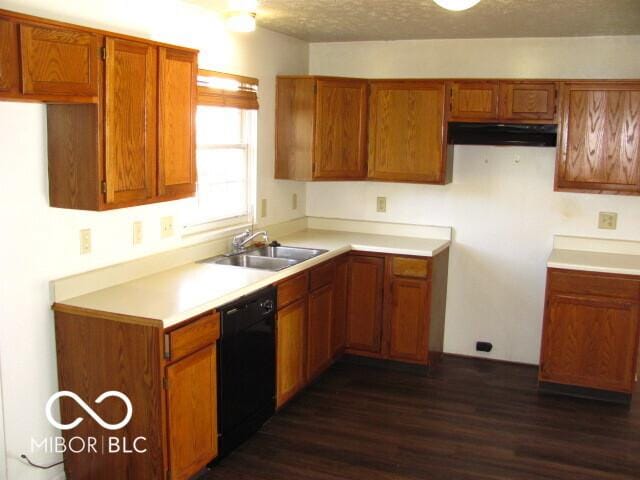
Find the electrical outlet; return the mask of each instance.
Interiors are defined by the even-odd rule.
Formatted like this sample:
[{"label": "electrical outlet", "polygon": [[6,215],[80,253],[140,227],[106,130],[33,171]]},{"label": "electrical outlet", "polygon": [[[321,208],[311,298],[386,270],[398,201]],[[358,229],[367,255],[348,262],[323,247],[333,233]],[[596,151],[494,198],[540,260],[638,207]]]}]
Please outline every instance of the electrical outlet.
[{"label": "electrical outlet", "polygon": [[377,197],[377,207],[376,205],[377,212],[381,213],[385,213],[386,211],[386,197]]},{"label": "electrical outlet", "polygon": [[298,204],[298,198],[296,193],[295,192],[292,196],[292,208],[293,210],[297,210]]},{"label": "electrical outlet", "polygon": [[261,202],[261,217],[264,218],[267,216],[267,199],[262,199]]},{"label": "electrical outlet", "polygon": [[80,254],[82,255],[91,253],[91,229],[81,229],[80,232]]},{"label": "electrical outlet", "polygon": [[615,230],[617,227],[617,213],[613,212],[599,212],[598,229],[606,229]]},{"label": "electrical outlet", "polygon": [[173,236],[174,232],[173,223],[173,217],[171,216],[161,217],[161,238],[167,238]]},{"label": "electrical outlet", "polygon": [[133,224],[133,245],[137,245],[141,244],[143,240],[143,236],[142,223],[141,221],[135,221]]}]

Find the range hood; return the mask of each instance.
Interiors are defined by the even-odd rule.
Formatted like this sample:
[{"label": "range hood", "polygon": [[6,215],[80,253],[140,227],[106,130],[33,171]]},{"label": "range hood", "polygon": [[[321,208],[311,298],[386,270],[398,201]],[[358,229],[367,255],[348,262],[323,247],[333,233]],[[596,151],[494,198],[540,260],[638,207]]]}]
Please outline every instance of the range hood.
[{"label": "range hood", "polygon": [[492,123],[463,123],[449,122],[448,139],[448,144],[473,145],[500,145],[523,146],[534,146],[555,147],[557,142],[557,124],[514,124]]}]

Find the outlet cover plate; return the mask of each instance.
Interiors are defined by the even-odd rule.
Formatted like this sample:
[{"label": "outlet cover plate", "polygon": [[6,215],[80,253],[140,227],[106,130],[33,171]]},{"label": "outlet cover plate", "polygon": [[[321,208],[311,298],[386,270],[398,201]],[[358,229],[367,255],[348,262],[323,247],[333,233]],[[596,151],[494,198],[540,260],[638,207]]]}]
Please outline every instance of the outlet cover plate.
[{"label": "outlet cover plate", "polygon": [[379,213],[385,213],[387,208],[387,198],[385,197],[377,197],[376,210]]},{"label": "outlet cover plate", "polygon": [[617,219],[618,215],[614,212],[599,212],[598,227],[600,229],[604,229],[615,230],[617,227]]},{"label": "outlet cover plate", "polygon": [[91,229],[81,229],[80,232],[80,254],[83,255],[91,253],[92,244],[91,233]]},{"label": "outlet cover plate", "polygon": [[161,238],[167,238],[173,236],[174,232],[173,223],[173,217],[171,216],[161,217]]}]

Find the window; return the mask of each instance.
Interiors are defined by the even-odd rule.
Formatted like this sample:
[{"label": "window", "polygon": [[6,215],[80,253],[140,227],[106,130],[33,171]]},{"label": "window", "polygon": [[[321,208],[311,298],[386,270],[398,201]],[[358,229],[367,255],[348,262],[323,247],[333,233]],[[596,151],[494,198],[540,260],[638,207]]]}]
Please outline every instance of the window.
[{"label": "window", "polygon": [[[224,74],[220,74],[214,87],[199,78],[199,102],[196,115],[196,160],[198,176],[196,197],[197,205],[187,221],[189,232],[205,231],[251,223],[255,201],[256,140],[257,136],[257,86],[249,90],[243,87],[246,83],[235,82]],[[251,103],[246,103],[245,93],[251,93]]]}]

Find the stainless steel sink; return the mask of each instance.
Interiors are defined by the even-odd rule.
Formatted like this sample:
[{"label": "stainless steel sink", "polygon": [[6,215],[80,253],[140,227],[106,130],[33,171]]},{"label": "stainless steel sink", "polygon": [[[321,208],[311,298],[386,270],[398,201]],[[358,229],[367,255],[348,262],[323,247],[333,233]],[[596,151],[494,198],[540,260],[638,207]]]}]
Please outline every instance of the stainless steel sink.
[{"label": "stainless steel sink", "polygon": [[246,253],[248,255],[272,258],[281,258],[292,259],[300,261],[308,260],[328,251],[326,250],[296,247],[282,246],[272,247],[268,246],[251,250]]},{"label": "stainless steel sink", "polygon": [[279,258],[274,258],[244,254],[239,254],[237,255],[227,256],[210,259],[209,262],[211,263],[249,268],[277,271],[281,270],[299,262],[295,259]]},{"label": "stainless steel sink", "polygon": [[260,269],[274,271],[278,271],[325,253],[327,250],[303,248],[297,247],[277,246],[279,247],[263,247],[254,249],[243,253],[210,258],[202,261],[202,263],[210,263],[248,268]]}]

